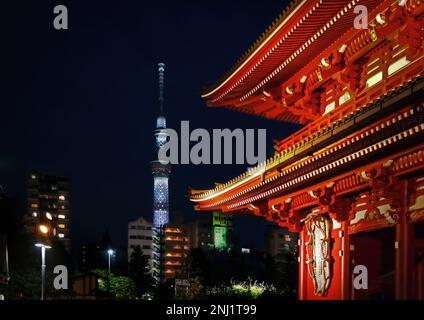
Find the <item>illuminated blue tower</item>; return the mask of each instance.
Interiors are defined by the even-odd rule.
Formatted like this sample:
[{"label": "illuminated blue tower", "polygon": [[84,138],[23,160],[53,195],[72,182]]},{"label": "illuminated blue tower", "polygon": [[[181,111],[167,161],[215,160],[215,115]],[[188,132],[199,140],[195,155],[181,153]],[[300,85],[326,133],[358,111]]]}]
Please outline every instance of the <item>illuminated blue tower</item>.
[{"label": "illuminated blue tower", "polygon": [[[152,172],[154,180],[153,209],[153,276],[157,284],[160,284],[163,280],[163,265],[164,259],[163,255],[164,237],[164,226],[169,223],[169,191],[168,184],[169,176],[171,172],[171,168],[169,163],[164,163],[159,159],[151,163]],[[159,99],[160,113],[156,123],[155,138],[158,151],[163,144],[167,141],[167,136],[165,131],[166,125],[166,119],[163,114],[164,90],[164,79],[165,63],[158,63],[159,79]]]},{"label": "illuminated blue tower", "polygon": [[[154,189],[153,212],[153,223],[154,227],[162,227],[169,222],[169,199],[168,182],[171,171],[170,165],[162,162],[159,159],[152,162],[152,172],[154,180]],[[163,115],[163,104],[164,98],[163,94],[164,86],[164,76],[165,66],[162,62],[158,64],[159,78],[159,96],[160,114],[157,120],[155,134],[156,145],[158,150],[167,140],[167,136],[164,130],[166,127],[166,119]]]}]

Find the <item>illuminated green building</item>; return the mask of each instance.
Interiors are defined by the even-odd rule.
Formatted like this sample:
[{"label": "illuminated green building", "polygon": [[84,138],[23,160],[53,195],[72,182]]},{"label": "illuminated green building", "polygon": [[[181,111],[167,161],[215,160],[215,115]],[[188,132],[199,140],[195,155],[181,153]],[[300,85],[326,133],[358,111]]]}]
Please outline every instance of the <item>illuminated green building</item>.
[{"label": "illuminated green building", "polygon": [[233,217],[227,214],[219,212],[213,212],[212,218],[213,220],[213,245],[215,249],[228,249],[232,247],[231,235],[233,227]]}]

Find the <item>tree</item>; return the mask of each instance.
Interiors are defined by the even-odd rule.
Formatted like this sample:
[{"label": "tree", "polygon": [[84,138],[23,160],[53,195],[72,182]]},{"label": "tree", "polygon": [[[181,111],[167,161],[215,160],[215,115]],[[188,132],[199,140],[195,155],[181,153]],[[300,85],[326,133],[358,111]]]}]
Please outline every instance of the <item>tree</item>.
[{"label": "tree", "polygon": [[200,247],[191,249],[187,258],[185,259],[183,269],[183,273],[181,276],[188,279],[199,277],[200,280],[205,280],[208,275],[208,260],[204,252]]},{"label": "tree", "polygon": [[202,295],[204,287],[201,283],[200,277],[196,276],[186,280],[186,284],[184,285],[179,285],[175,284],[176,288],[176,292],[175,297],[178,300],[195,299],[199,299]]},{"label": "tree", "polygon": [[[41,292],[41,259],[40,248],[35,247],[32,235],[25,231],[25,228],[11,234],[9,244],[10,278],[9,284],[6,288],[6,298],[11,299],[19,299],[23,297],[26,299],[39,299]],[[72,267],[72,261],[70,256],[60,241],[53,241],[51,249],[46,250],[46,295],[48,299],[68,297],[72,294],[71,283],[68,290],[56,290],[53,286],[53,280],[56,276],[53,272],[55,265],[65,265],[69,273],[68,275],[71,279]]]},{"label": "tree", "polygon": [[136,297],[136,287],[134,282],[131,278],[124,276],[112,276],[111,279],[111,292],[114,296],[116,300],[128,300],[135,299]]},{"label": "tree", "polygon": [[177,288],[176,293],[176,299],[195,299],[200,297],[202,293],[205,283],[207,283],[209,279],[208,278],[209,271],[208,264],[209,266],[208,260],[204,252],[201,248],[192,248],[189,254],[184,261],[182,270],[177,274],[178,278],[184,280],[184,285],[176,285]]},{"label": "tree", "polygon": [[18,299],[24,297],[27,299],[39,299],[40,295],[41,276],[40,275],[40,260],[39,249],[34,246],[31,236],[24,230],[12,234],[9,239],[9,250],[10,272],[10,280],[7,287],[6,298],[9,299]]},{"label": "tree", "polygon": [[275,268],[277,279],[278,279],[276,283],[277,288],[285,292],[286,294],[291,295],[295,294],[297,286],[298,269],[296,255],[297,257],[297,250],[291,250],[288,248],[284,248],[280,250],[275,259]]},{"label": "tree", "polygon": [[149,272],[150,270],[148,256],[144,255],[140,246],[136,246],[133,251],[130,258],[129,269],[129,274],[130,278],[134,281],[136,289],[137,296],[140,297],[144,294],[148,292],[152,289],[152,278]]},{"label": "tree", "polygon": [[52,249],[47,250],[46,257],[47,270],[46,271],[46,281],[49,285],[47,295],[50,298],[56,299],[68,297],[66,298],[73,296],[72,285],[69,281],[67,290],[63,289],[58,290],[53,288],[51,285],[57,275],[53,271],[55,266],[61,265],[66,266],[68,273],[68,279],[72,279],[73,270],[73,266],[72,259],[69,253],[66,249],[62,242],[56,239],[52,243]]},{"label": "tree", "polygon": [[[117,300],[131,300],[136,298],[136,287],[134,282],[131,278],[123,276],[116,276],[111,273],[110,276],[110,294],[109,298]],[[104,269],[96,269],[92,272],[97,275],[101,277],[98,281],[98,288],[103,295],[107,298],[108,287],[107,283],[108,275],[108,270]]]}]

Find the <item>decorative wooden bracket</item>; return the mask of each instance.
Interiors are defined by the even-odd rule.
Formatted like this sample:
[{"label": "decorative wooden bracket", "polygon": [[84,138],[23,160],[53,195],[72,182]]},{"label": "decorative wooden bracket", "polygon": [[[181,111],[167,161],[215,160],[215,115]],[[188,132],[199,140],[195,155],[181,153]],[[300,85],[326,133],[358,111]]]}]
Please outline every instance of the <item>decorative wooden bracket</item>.
[{"label": "decorative wooden bracket", "polygon": [[393,162],[394,161],[390,160],[380,166],[367,171],[360,172],[363,179],[368,180],[371,188],[370,197],[370,201],[371,207],[368,212],[368,216],[372,215],[374,216],[380,214],[391,224],[397,223],[401,206],[401,200],[402,194],[401,190],[402,186],[398,181],[397,178],[392,175],[390,170]]},{"label": "decorative wooden bracket", "polygon": [[288,218],[288,228],[290,232],[300,232],[303,228],[304,224],[303,219],[307,216],[308,212],[304,211],[299,211],[291,210],[291,211]]},{"label": "decorative wooden bracket", "polygon": [[351,209],[353,202],[350,198],[344,198],[337,195],[334,190],[334,183],[329,183],[325,187],[312,191],[311,190],[311,195],[317,199],[317,203],[323,206],[330,215],[330,217],[340,222],[349,220],[349,219],[353,218],[353,213]]},{"label": "decorative wooden bracket", "polygon": [[305,94],[305,85],[307,78],[307,76],[303,76],[298,82],[286,87],[287,88],[282,88],[282,92],[284,92],[284,98],[286,102],[287,105],[289,106],[293,105],[296,101],[302,98]]},{"label": "decorative wooden bracket", "polygon": [[266,216],[266,214],[267,212],[262,209],[261,206],[254,204],[248,204],[247,209],[251,211],[255,216],[259,216],[262,217]]},{"label": "decorative wooden bracket", "polygon": [[273,205],[268,205],[268,212],[267,214],[268,220],[276,222],[281,223],[285,221],[289,218],[291,211],[292,213],[292,208],[291,203],[292,199],[288,197],[284,202]]},{"label": "decorative wooden bracket", "polygon": [[328,58],[329,59],[323,58],[321,63],[322,67],[321,72],[323,78],[326,79],[335,73],[345,68],[344,50],[342,53],[339,48],[339,51],[330,54]]},{"label": "decorative wooden bracket", "polygon": [[281,202],[276,204],[268,204],[267,220],[271,221],[276,222],[281,226],[288,227],[290,232],[300,232],[302,229],[304,224],[302,221],[306,216],[307,212],[303,210],[295,210],[292,205],[292,199],[288,198]]},{"label": "decorative wooden bracket", "polygon": [[370,170],[361,172],[361,177],[366,180],[369,180],[370,185],[373,191],[388,190],[394,185],[396,181],[394,176],[390,173],[390,168],[393,162],[394,161],[390,160],[382,164],[381,166],[373,168]]},{"label": "decorative wooden bracket", "polygon": [[399,43],[403,45],[408,47],[407,58],[412,61],[421,51],[421,47],[423,34],[422,27],[423,23],[420,21],[409,15],[408,14],[405,28],[399,32]]},{"label": "decorative wooden bracket", "polygon": [[313,120],[320,116],[321,116],[321,104],[322,94],[325,90],[321,87],[311,92],[306,91],[305,96],[303,100],[303,110],[299,110],[299,115],[308,119]]}]

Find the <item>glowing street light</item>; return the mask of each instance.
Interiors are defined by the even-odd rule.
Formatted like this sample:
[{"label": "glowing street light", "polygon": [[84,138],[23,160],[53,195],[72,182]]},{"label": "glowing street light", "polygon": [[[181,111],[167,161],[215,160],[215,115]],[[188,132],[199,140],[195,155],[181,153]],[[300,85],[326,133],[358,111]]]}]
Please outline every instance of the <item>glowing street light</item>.
[{"label": "glowing street light", "polygon": [[[41,248],[41,300],[45,300],[45,276],[46,264],[45,259],[46,249],[50,249],[51,248],[49,240],[50,230],[50,225],[49,225],[45,223],[42,223],[37,226],[37,231],[40,237],[36,240],[35,246]],[[49,214],[51,218],[50,213],[46,213],[46,218],[50,220],[48,216]]]},{"label": "glowing street light", "polygon": [[110,275],[111,269],[111,256],[113,256],[114,252],[114,250],[113,249],[109,249],[107,250],[108,258],[108,270]]},{"label": "glowing street light", "polygon": [[112,255],[113,257],[114,251],[113,249],[109,249],[107,250],[108,258],[108,293],[110,297],[110,286],[111,270],[111,257]]},{"label": "glowing street light", "polygon": [[48,234],[49,230],[49,227],[45,225],[41,224],[38,228],[41,233],[45,235]]}]

